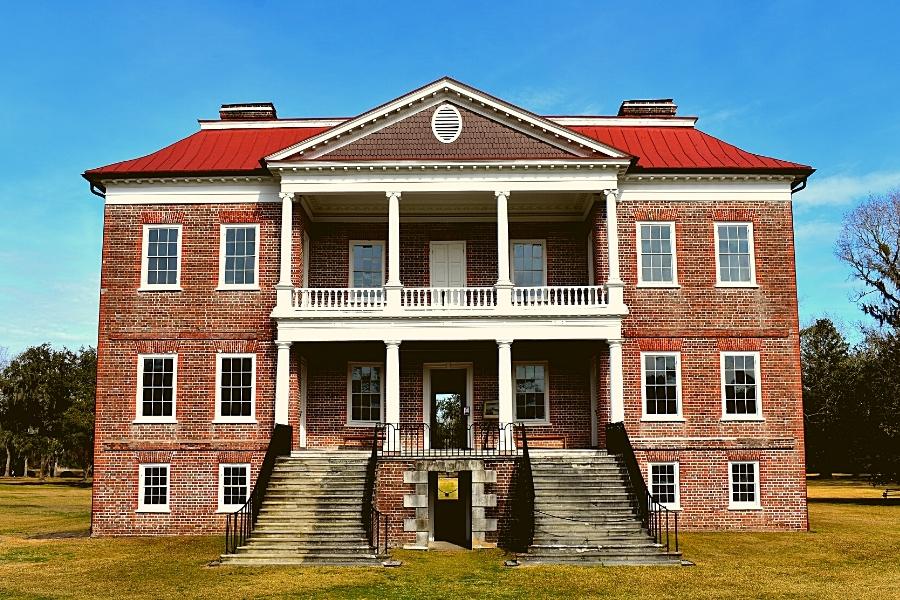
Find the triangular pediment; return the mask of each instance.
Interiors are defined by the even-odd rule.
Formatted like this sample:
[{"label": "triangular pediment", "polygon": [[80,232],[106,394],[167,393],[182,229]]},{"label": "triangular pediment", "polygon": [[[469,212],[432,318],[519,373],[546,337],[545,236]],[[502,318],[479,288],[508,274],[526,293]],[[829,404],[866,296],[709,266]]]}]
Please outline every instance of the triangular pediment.
[{"label": "triangular pediment", "polygon": [[[604,159],[630,159],[627,154],[557,124],[450,79],[445,78],[374,109],[316,136],[267,157],[267,161],[454,161]],[[451,140],[441,140],[433,127],[434,114],[453,114],[448,105],[454,108],[459,119],[459,131]]]}]

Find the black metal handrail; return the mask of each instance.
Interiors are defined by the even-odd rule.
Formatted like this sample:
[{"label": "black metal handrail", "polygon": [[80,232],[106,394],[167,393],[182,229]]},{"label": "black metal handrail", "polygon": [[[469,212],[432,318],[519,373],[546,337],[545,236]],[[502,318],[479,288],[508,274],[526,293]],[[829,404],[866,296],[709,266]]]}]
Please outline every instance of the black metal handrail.
[{"label": "black metal handrail", "polygon": [[376,426],[374,452],[383,457],[411,457],[415,458],[436,457],[476,457],[518,456],[520,452],[516,438],[517,425],[513,423],[501,424],[494,422],[478,422],[445,436],[439,436],[429,424],[417,422],[406,423],[383,423]]},{"label": "black metal handrail", "polygon": [[665,545],[666,552],[670,552],[674,542],[674,551],[679,553],[678,518],[678,512],[669,509],[657,500],[648,487],[644,478],[623,422],[608,423],[606,430],[607,450],[611,453],[619,455],[623,460],[637,504],[638,512],[642,523],[658,545]]},{"label": "black metal handrail", "polygon": [[[380,428],[376,426],[373,430],[370,458],[368,460],[362,510],[362,520],[370,546],[374,548],[376,555],[387,555],[389,540],[389,517],[378,510],[376,498],[378,451],[380,444]],[[383,531],[383,545],[382,542],[382,529]]]},{"label": "black metal handrail", "polygon": [[534,508],[535,496],[533,476],[530,459],[526,428],[522,424],[517,424],[516,431],[519,435],[521,440],[521,457],[517,460],[516,483],[514,497],[514,529],[511,536],[515,545],[522,551],[526,551],[534,539]]},{"label": "black metal handrail", "polygon": [[254,485],[244,505],[235,512],[226,515],[225,542],[225,554],[232,554],[249,538],[255,524],[278,457],[290,454],[292,441],[292,426],[276,424],[272,432],[272,436]]}]

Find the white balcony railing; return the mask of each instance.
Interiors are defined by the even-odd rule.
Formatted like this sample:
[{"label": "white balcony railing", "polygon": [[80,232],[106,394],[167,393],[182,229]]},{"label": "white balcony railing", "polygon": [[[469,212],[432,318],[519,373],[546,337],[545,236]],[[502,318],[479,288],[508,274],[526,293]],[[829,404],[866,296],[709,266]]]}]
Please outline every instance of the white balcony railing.
[{"label": "white balcony railing", "polygon": [[515,287],[512,291],[512,306],[517,307],[536,307],[547,306],[570,307],[601,307],[606,305],[607,300],[604,286],[541,286],[537,287]]},{"label": "white balcony railing", "polygon": [[401,289],[401,305],[406,308],[415,309],[465,308],[480,309],[496,307],[496,290],[492,287],[410,287]]},{"label": "white balcony railing", "polygon": [[301,310],[370,310],[383,308],[385,304],[385,291],[381,288],[296,288],[293,299],[294,307]]}]

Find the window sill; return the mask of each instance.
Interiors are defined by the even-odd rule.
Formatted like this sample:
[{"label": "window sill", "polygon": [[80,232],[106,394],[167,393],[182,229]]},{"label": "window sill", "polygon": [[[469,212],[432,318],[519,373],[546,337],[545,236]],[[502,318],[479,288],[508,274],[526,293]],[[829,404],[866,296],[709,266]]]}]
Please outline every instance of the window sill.
[{"label": "window sill", "polygon": [[722,289],[734,288],[741,289],[739,288],[750,289],[759,288],[758,284],[754,282],[738,283],[740,282],[717,282],[714,287]]},{"label": "window sill", "polygon": [[173,286],[143,286],[139,287],[137,291],[142,292],[180,292],[184,289],[179,285],[175,285]]},{"label": "window sill", "polygon": [[548,420],[524,420],[520,419],[514,422],[516,423],[520,423],[525,426],[530,427],[545,427],[552,426],[552,423]]},{"label": "window sill", "polygon": [[761,505],[729,505],[728,510],[731,511],[761,511],[762,509]]},{"label": "window sill", "polygon": [[170,513],[170,510],[168,506],[158,508],[154,507],[140,507],[134,512],[139,513],[146,513],[151,514],[155,513],[160,514],[160,513],[165,514]]},{"label": "window sill", "polygon": [[132,424],[150,425],[161,424],[176,424],[178,423],[177,419],[173,418],[161,419],[153,419],[139,418],[132,421]]},{"label": "window sill", "polygon": [[217,291],[261,291],[261,288],[258,286],[239,286],[221,285],[214,289]]},{"label": "window sill", "polygon": [[687,420],[682,417],[663,417],[647,416],[643,416],[641,419],[642,422],[659,423],[683,423]]},{"label": "window sill", "polygon": [[679,289],[682,287],[677,283],[638,283],[635,288],[642,289]]},{"label": "window sill", "polygon": [[375,427],[381,425],[381,422],[377,421],[347,421],[345,425],[347,427],[364,428],[370,428]]},{"label": "window sill", "polygon": [[211,422],[214,424],[258,424],[256,419],[251,417],[249,418],[233,418],[217,417]]},{"label": "window sill", "polygon": [[233,506],[219,506],[215,512],[217,514],[233,514],[242,508],[245,505],[235,505]]},{"label": "window sill", "polygon": [[721,421],[724,422],[747,422],[751,423],[758,422],[763,422],[766,420],[760,416],[730,416],[722,416]]}]

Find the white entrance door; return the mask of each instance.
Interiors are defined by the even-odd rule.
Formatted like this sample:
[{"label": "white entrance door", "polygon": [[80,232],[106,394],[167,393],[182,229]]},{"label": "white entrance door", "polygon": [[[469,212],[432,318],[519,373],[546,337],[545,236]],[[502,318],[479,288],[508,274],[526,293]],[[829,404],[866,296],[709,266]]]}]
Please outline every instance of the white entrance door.
[{"label": "white entrance door", "polygon": [[430,255],[430,284],[432,288],[450,288],[432,292],[431,304],[439,306],[454,305],[466,305],[466,293],[463,289],[466,284],[466,246],[465,241],[441,241],[439,242],[431,242]]}]

